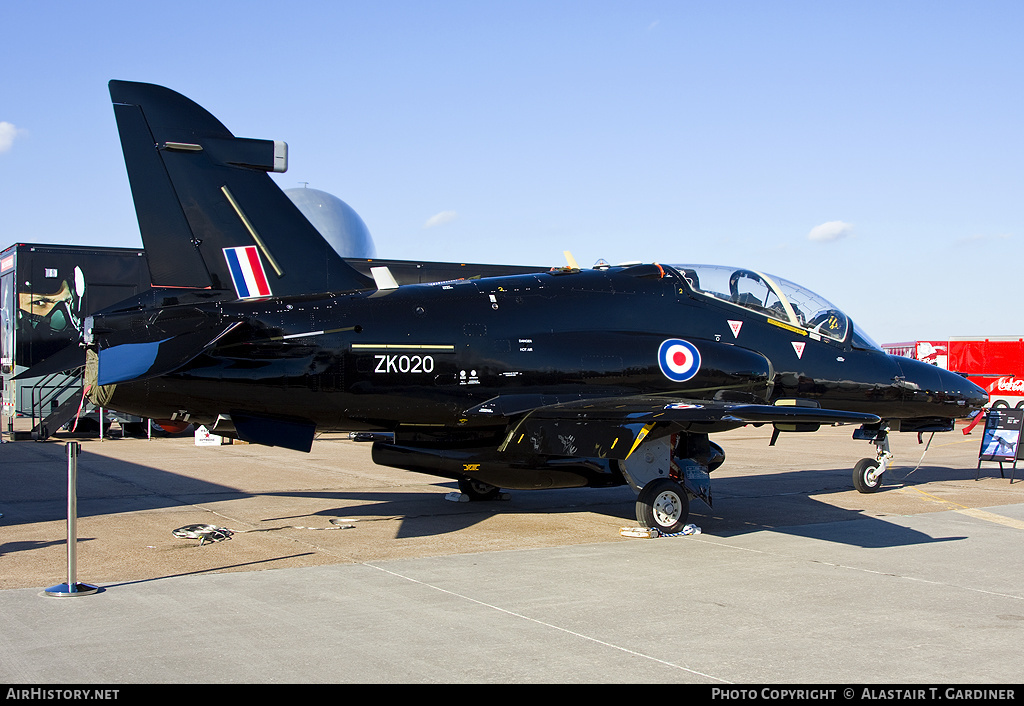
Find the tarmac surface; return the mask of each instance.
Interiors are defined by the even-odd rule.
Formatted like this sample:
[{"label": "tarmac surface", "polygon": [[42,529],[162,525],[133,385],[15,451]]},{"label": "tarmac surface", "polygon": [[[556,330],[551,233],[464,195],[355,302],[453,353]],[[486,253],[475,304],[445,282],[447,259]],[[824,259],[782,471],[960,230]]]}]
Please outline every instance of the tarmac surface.
[{"label": "tarmac surface", "polygon": [[[653,539],[623,538],[618,530],[636,525],[630,488],[510,492],[508,500],[471,504],[445,500],[456,484],[428,476],[375,466],[368,445],[340,435],[319,437],[310,454],[241,444],[199,448],[192,439],[83,439],[78,465],[77,581],[101,588],[95,595],[54,598],[45,589],[67,581],[66,439],[4,443],[0,453],[0,684],[398,683],[1020,684],[1020,647],[1024,642],[1024,469],[1002,478],[997,464],[976,465],[982,428],[936,435],[927,451],[914,434],[890,435],[897,458],[878,493],[862,495],[852,489],[851,468],[874,447],[851,439],[852,427],[828,428],[814,434],[786,434],[769,448],[770,427],[741,429],[714,437],[726,450],[726,463],[712,475],[714,511],[694,500],[690,518],[701,534]],[[176,537],[171,531],[195,523],[231,529],[230,540],[204,543]]]}]

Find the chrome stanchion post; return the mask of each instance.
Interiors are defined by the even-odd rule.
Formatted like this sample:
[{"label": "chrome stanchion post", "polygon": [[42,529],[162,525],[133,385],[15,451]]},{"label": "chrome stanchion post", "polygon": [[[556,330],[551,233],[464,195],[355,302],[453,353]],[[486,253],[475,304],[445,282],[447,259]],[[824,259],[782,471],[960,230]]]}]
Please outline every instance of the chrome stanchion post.
[{"label": "chrome stanchion post", "polygon": [[96,593],[99,589],[95,586],[77,582],[77,555],[76,551],[77,535],[77,461],[81,446],[80,442],[68,442],[67,447],[68,470],[67,539],[67,561],[68,579],[67,583],[54,586],[45,590],[46,595],[57,597],[64,597],[90,595]]}]

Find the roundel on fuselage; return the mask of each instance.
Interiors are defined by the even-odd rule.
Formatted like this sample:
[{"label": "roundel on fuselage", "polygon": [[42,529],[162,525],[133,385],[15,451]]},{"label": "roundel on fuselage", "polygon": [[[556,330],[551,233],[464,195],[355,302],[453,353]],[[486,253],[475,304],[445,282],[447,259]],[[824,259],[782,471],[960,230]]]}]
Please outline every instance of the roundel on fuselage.
[{"label": "roundel on fuselage", "polygon": [[687,341],[680,339],[666,339],[659,348],[659,365],[661,370],[666,377],[675,382],[684,382],[694,377],[699,370],[701,363],[701,355],[695,346]]}]

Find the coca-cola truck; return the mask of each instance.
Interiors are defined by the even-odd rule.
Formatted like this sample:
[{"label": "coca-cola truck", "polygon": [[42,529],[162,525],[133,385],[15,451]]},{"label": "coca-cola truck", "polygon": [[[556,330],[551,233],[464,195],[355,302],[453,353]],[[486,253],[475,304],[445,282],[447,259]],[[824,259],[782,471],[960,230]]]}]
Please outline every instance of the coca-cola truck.
[{"label": "coca-cola truck", "polygon": [[889,353],[926,361],[941,367],[964,374],[972,381],[988,390],[992,408],[1006,407],[1024,408],[1024,337],[1014,336],[990,336],[986,337],[952,337],[946,341],[914,341],[884,344],[883,348]]}]

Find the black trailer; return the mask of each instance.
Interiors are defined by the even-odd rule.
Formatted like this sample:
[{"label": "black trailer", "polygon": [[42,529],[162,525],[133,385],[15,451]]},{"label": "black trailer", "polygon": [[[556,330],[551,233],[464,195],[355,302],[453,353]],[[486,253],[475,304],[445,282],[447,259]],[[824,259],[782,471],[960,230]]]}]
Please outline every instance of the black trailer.
[{"label": "black trailer", "polygon": [[[62,371],[39,377],[17,380],[15,376],[70,346],[78,346],[82,324],[86,316],[144,291],[150,287],[150,275],[144,250],[137,249],[18,243],[0,251],[0,375],[2,382],[3,431],[14,433],[14,417],[32,417],[34,438],[44,438],[77,415],[82,398],[81,371]],[[83,413],[96,417],[95,410],[83,409]]]}]

